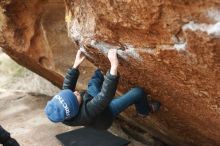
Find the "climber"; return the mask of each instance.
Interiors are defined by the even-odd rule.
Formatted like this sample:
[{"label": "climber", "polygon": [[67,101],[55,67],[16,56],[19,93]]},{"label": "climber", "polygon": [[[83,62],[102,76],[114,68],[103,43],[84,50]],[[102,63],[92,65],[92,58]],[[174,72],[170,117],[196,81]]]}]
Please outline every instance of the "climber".
[{"label": "climber", "polygon": [[45,112],[48,118],[53,122],[62,122],[67,125],[72,126],[77,126],[82,125],[99,129],[106,129],[110,127],[114,118],[120,113],[128,107],[134,103],[137,111],[137,115],[142,117],[146,117],[150,113],[158,111],[160,106],[160,103],[156,101],[150,102],[147,100],[145,91],[142,88],[138,87],[133,88],[122,96],[113,99],[116,91],[119,77],[117,70],[119,62],[117,56],[117,49],[110,49],[108,53],[108,58],[110,62],[111,66],[110,70],[107,72],[105,78],[99,69],[97,69],[88,84],[87,91],[79,92],[74,90],[79,76],[79,72],[78,68],[85,58],[85,56],[78,49],[73,67],[68,70],[65,77],[63,85],[62,90],[49,101],[48,102],[45,108]]},{"label": "climber", "polygon": [[4,146],[19,146],[19,145],[16,140],[10,137],[10,133],[8,132],[0,125],[0,144],[2,144]]}]

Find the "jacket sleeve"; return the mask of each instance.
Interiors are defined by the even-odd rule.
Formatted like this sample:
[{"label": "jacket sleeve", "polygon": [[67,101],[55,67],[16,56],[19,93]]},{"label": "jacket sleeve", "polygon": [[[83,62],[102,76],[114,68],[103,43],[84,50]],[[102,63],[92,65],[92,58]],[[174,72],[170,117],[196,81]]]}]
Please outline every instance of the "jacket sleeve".
[{"label": "jacket sleeve", "polygon": [[79,76],[79,71],[78,69],[70,68],[67,70],[67,72],[65,76],[63,84],[62,89],[71,89],[69,90],[75,91],[76,84]]},{"label": "jacket sleeve", "polygon": [[111,75],[108,71],[105,77],[105,78],[105,79],[102,86],[101,92],[95,97],[90,101],[87,104],[87,108],[89,116],[94,117],[99,114],[103,111],[104,111],[111,101],[115,94],[117,87],[119,77],[114,75]]}]

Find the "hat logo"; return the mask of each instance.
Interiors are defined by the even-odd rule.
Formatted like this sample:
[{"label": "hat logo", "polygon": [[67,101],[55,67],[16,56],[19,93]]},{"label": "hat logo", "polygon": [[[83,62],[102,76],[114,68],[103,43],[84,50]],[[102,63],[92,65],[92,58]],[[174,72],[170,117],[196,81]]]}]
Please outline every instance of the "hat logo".
[{"label": "hat logo", "polygon": [[58,100],[61,104],[65,110],[66,116],[69,117],[70,116],[70,112],[69,108],[66,103],[60,95],[56,95],[54,98]]}]

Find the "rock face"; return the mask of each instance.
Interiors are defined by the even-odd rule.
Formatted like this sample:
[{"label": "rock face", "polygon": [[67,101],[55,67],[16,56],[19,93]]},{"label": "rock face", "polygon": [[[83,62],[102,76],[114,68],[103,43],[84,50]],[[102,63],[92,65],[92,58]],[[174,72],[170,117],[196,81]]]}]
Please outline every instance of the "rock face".
[{"label": "rock face", "polygon": [[[59,86],[62,84],[62,75],[65,71],[67,67],[71,65],[74,52],[78,45],[83,52],[87,55],[88,60],[105,71],[109,68],[108,61],[106,55],[109,48],[117,48],[120,61],[119,73],[121,77],[118,91],[125,92],[130,88],[137,85],[146,89],[151,95],[153,99],[160,100],[163,105],[159,113],[152,115],[145,119],[140,119],[133,116],[135,112],[133,108],[128,109],[125,113],[127,117],[132,119],[137,123],[148,130],[153,136],[171,145],[220,145],[220,51],[220,4],[219,0],[199,0],[195,1],[185,0],[152,0],[148,1],[142,0],[137,1],[135,0],[95,0],[91,1],[87,0],[65,0],[66,12],[66,16],[64,16],[64,2],[60,0],[42,1],[44,0],[23,1],[14,0],[10,1],[1,1],[0,18],[1,20],[0,25],[1,29],[0,40],[1,46],[4,50],[8,54],[19,63],[34,71]],[[66,30],[68,31],[68,35],[77,45],[67,38]],[[65,26],[64,17],[68,26]]]},{"label": "rock face", "polygon": [[[67,36],[67,32],[65,20],[65,6],[63,0],[53,0],[49,1],[39,0],[32,0],[31,2],[28,0],[18,1],[20,0],[6,0],[0,2],[0,43],[5,52],[11,56],[15,61],[44,77],[50,81],[57,86],[61,86],[63,78],[62,76],[65,72],[67,68],[71,66],[74,59],[75,54],[76,50],[76,46]],[[89,71],[93,68],[92,64],[87,61],[82,68],[89,66]]]}]

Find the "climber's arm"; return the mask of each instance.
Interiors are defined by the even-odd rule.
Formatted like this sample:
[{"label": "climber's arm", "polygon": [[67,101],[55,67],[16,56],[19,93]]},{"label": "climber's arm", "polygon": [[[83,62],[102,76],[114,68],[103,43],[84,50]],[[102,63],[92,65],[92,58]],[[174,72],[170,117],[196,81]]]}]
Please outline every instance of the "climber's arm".
[{"label": "climber's arm", "polygon": [[77,52],[74,64],[72,68],[69,68],[65,76],[62,89],[69,89],[73,91],[75,91],[75,87],[79,76],[79,72],[78,68],[83,61],[84,61],[85,57],[85,55],[84,57],[79,49],[78,52]]},{"label": "climber's arm", "polygon": [[111,68],[109,72],[106,74],[105,79],[102,86],[101,92],[89,102],[88,102],[87,106],[88,112],[91,117],[94,117],[99,114],[107,108],[105,107],[107,107],[114,96],[117,88],[118,80],[117,70],[118,66],[117,50],[115,49],[110,49],[108,53],[108,57],[111,64]]},{"label": "climber's arm", "polygon": [[113,98],[116,92],[118,81],[118,76],[114,75],[112,75],[108,72],[105,77],[105,79],[102,86],[101,92],[90,101],[87,104],[88,113],[90,117],[95,117],[103,111],[104,111],[109,104]]}]

